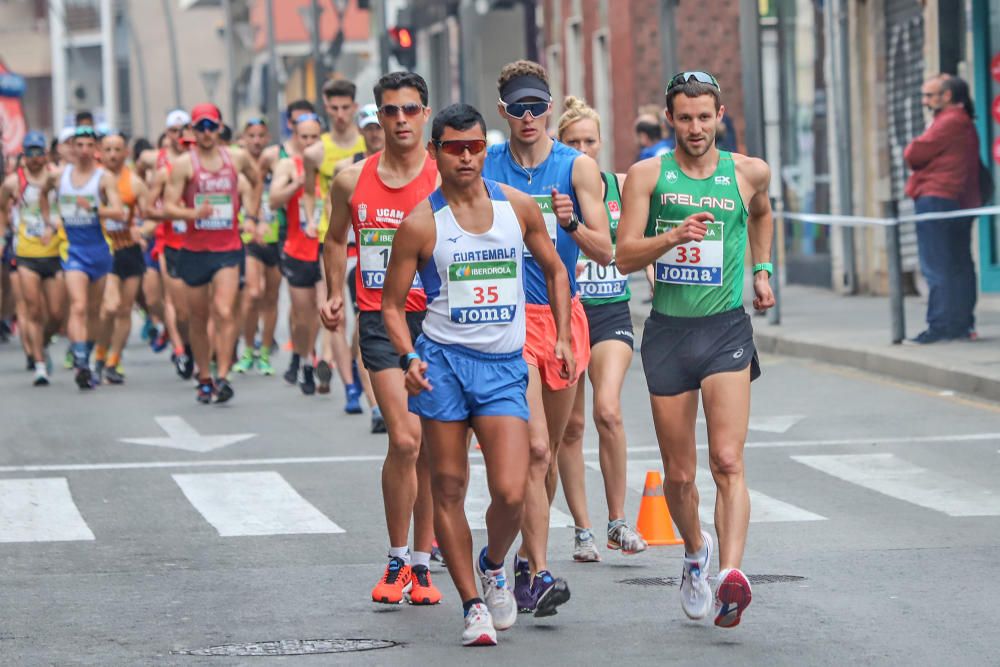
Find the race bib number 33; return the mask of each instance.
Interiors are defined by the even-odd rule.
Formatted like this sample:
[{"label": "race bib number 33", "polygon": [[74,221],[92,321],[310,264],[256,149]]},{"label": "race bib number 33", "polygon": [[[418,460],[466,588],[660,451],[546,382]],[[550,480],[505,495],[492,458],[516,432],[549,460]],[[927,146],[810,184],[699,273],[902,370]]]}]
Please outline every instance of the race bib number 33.
[{"label": "race bib number 33", "polygon": [[[723,240],[723,222],[707,222],[707,233],[701,242],[692,241],[673,248],[657,260],[655,267],[655,278],[657,282],[684,285],[697,285],[711,287],[720,287],[723,282],[724,247]],[[681,225],[682,221],[656,220],[656,234],[665,233]]]},{"label": "race bib number 33", "polygon": [[449,307],[452,321],[459,324],[505,324],[513,321],[516,312],[518,297],[518,286],[517,263],[513,261],[487,261],[483,262],[454,263],[448,267],[448,293]]},{"label": "race bib number 33", "polygon": [[[386,270],[390,259],[393,240],[397,230],[393,229],[363,229],[359,231],[359,263],[361,272],[362,284],[367,289],[382,289],[385,281]],[[422,289],[419,273],[416,273],[412,289]]]}]

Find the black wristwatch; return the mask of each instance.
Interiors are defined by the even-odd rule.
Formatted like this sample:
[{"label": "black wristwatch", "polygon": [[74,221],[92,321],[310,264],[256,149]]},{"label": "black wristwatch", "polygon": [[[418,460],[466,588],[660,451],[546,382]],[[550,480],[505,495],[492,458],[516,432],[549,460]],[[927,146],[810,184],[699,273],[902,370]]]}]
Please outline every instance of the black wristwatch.
[{"label": "black wristwatch", "polygon": [[575,213],[571,218],[569,223],[561,228],[566,232],[570,233],[574,232],[580,226],[580,222]]},{"label": "black wristwatch", "polygon": [[404,373],[408,371],[410,365],[413,360],[420,360],[420,356],[415,352],[411,352],[406,354],[399,356],[399,364],[401,369]]}]

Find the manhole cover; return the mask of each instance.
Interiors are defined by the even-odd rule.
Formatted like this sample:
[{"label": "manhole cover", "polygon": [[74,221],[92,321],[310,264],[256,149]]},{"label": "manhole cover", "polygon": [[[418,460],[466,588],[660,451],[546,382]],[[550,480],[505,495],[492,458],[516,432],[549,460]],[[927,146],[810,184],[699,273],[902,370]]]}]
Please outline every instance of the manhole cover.
[{"label": "manhole cover", "polygon": [[[616,583],[643,586],[677,586],[679,582],[679,577],[639,577],[620,580]],[[784,583],[804,580],[805,577],[794,575],[786,575],[765,574],[761,575],[748,575],[749,582],[754,585],[777,583]]]},{"label": "manhole cover", "polygon": [[229,644],[200,649],[178,650],[171,653],[181,655],[239,657],[252,656],[279,656],[321,654],[364,651],[388,648],[398,646],[398,642],[376,639],[313,639],[309,640],[283,640]]}]

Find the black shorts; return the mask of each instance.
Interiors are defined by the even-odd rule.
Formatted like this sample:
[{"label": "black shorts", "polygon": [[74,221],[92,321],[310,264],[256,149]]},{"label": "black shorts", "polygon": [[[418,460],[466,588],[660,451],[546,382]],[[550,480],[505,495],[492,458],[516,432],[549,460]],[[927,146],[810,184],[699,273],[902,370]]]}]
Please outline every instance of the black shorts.
[{"label": "black shorts", "polygon": [[667,316],[654,311],[646,322],[640,350],[649,393],[658,396],[671,396],[699,389],[704,378],[720,373],[740,371],[750,366],[752,381],[761,375],[750,317],[741,307],[706,317],[687,318]]},{"label": "black shorts", "polygon": [[290,286],[298,288],[311,288],[321,281],[321,274],[318,260],[312,262],[300,260],[285,254],[282,255],[281,270],[283,276],[287,279]]},{"label": "black shorts", "polygon": [[621,341],[634,350],[634,332],[629,303],[627,300],[596,305],[590,305],[584,304],[584,310],[586,314],[589,326],[591,348],[598,343],[610,340]]},{"label": "black shorts", "polygon": [[356,264],[347,272],[346,280],[354,312],[357,314],[359,310],[357,299],[356,267]]},{"label": "black shorts", "polygon": [[177,267],[178,257],[181,250],[164,246],[163,252],[168,276],[175,279],[180,279]]},{"label": "black shorts", "polygon": [[113,262],[112,273],[122,280],[134,277],[139,277],[143,276],[146,270],[146,262],[140,246],[135,245],[124,248],[113,253]]},{"label": "black shorts", "polygon": [[20,269],[31,271],[39,275],[42,280],[53,278],[62,270],[60,256],[40,258],[25,257],[17,256],[16,263]]},{"label": "black shorts", "polygon": [[279,266],[282,258],[279,245],[278,243],[261,244],[253,243],[249,243],[245,245],[246,255],[255,258],[269,268]]},{"label": "black shorts", "polygon": [[[366,369],[370,372],[377,372],[393,368],[399,368],[399,355],[388,337],[381,311],[361,311],[358,317],[359,336],[362,361]],[[406,312],[406,319],[412,340],[415,342],[422,332],[422,324],[427,311]]]},{"label": "black shorts", "polygon": [[224,268],[237,267],[242,277],[243,271],[244,253],[242,249],[238,250],[217,252],[208,251],[199,252],[181,249],[177,257],[177,273],[181,280],[190,287],[198,287],[206,285],[211,282],[216,273]]}]

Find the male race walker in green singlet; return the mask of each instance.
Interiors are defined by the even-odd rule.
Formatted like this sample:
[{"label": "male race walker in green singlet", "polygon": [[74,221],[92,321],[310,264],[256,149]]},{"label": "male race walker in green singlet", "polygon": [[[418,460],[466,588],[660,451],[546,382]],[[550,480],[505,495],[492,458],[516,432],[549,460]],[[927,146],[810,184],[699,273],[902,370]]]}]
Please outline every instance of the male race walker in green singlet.
[{"label": "male race walker in green singlet", "polygon": [[680,589],[682,609],[690,619],[707,617],[713,603],[708,577],[714,542],[699,522],[699,496],[695,483],[696,466],[695,425],[699,389],[708,427],[710,468],[718,490],[714,520],[719,540],[719,571],[715,596],[715,625],[726,628],[737,626],[752,596],[749,582],[740,569],[749,521],[750,502],[744,476],[743,451],[748,427],[751,383],[760,373],[750,319],[743,309],[744,261],[748,236],[753,263],[754,308],[762,312],[776,303],[769,282],[773,219],[768,194],[770,171],[764,161],[715,148],[715,131],[725,112],[716,78],[704,72],[684,72],[672,78],[666,89],[666,118],[675,129],[676,151],[638,162],[629,170],[623,193],[623,214],[618,231],[617,258],[618,269],[627,274],[654,263],[655,276],[653,310],[646,323],[641,352],[666,479],[663,489],[686,548]]}]

